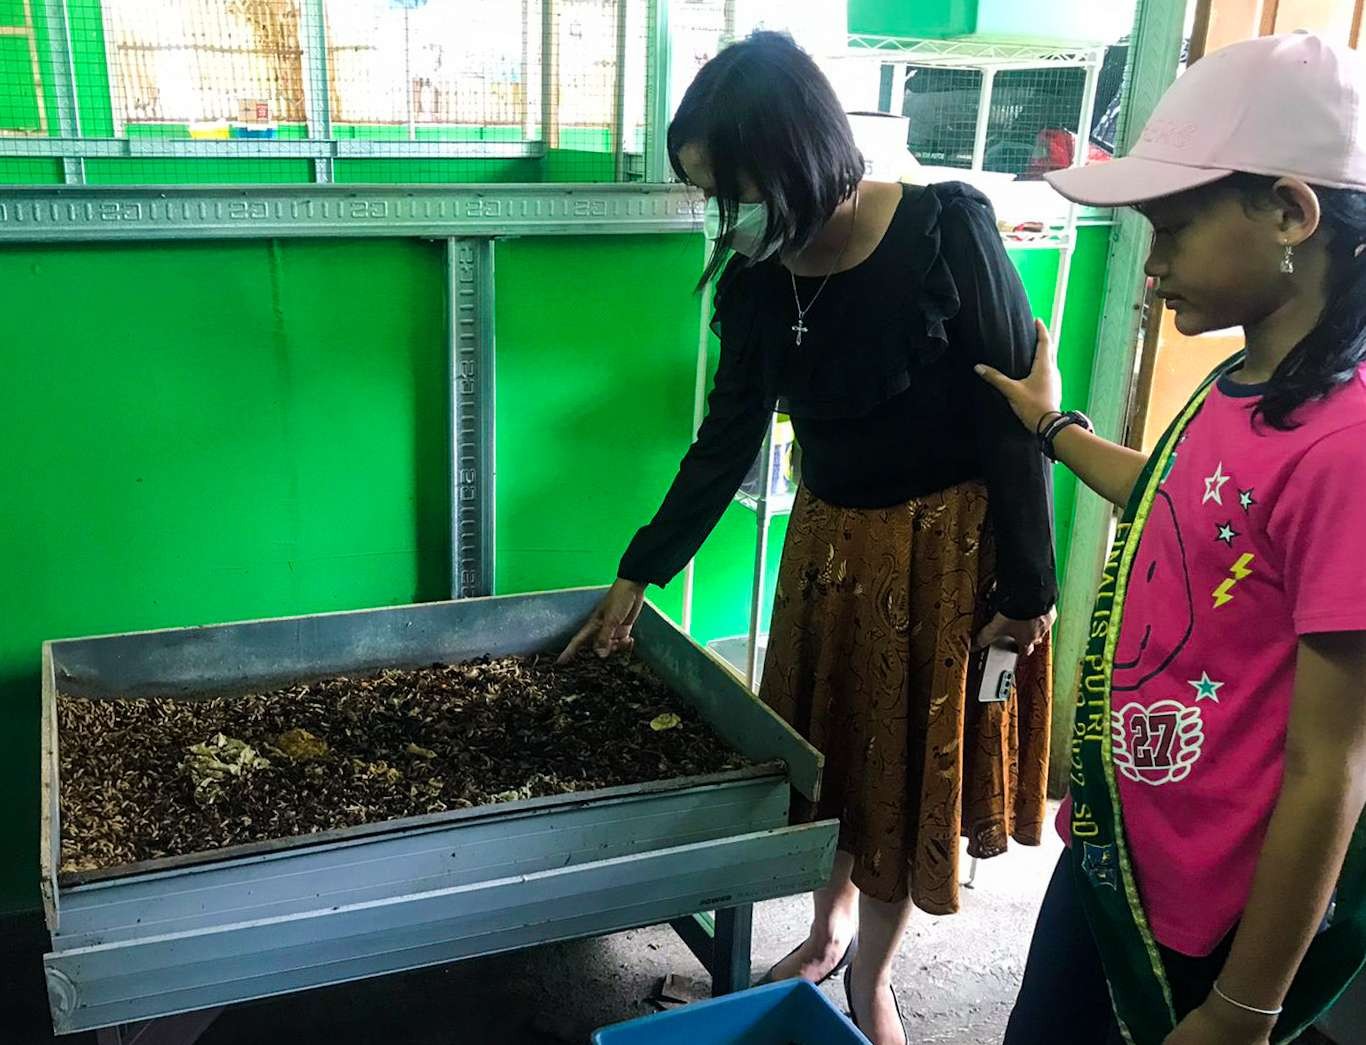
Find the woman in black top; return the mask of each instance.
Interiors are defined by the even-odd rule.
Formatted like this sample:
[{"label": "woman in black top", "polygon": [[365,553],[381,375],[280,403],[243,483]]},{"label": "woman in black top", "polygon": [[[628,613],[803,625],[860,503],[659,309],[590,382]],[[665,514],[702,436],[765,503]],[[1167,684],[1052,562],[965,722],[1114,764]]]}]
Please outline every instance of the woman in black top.
[{"label": "woman in black top", "polygon": [[[848,977],[851,1009],[875,1045],[902,1045],[904,1034],[889,986],[891,965],[913,903],[935,914],[956,911],[958,837],[965,834],[975,856],[1002,853],[1008,836],[1036,845],[1042,830],[1048,711],[1047,641],[1055,595],[1048,474],[1034,439],[1018,427],[1007,403],[973,374],[977,362],[1020,376],[1030,370],[1036,336],[1023,288],[1004,251],[989,202],[963,184],[920,189],[861,181],[864,168],[838,100],[816,65],[785,36],[763,32],[722,52],[699,73],[668,132],[674,171],[706,194],[718,241],[702,281],[719,276],[714,315],[722,352],[705,421],[658,513],[626,550],[617,581],[565,655],[592,641],[600,656],[628,648],[647,584],[665,585],[688,563],[719,519],[755,459],[776,406],[791,416],[802,453],[803,486],[788,528],[761,697],[827,756],[822,801],[798,815],[839,818],[842,835],[833,879],[817,894],[811,935],[770,974],[826,979],[856,950]],[[1008,637],[1023,651],[1017,694],[1008,704],[981,705],[968,696],[971,647]]]}]

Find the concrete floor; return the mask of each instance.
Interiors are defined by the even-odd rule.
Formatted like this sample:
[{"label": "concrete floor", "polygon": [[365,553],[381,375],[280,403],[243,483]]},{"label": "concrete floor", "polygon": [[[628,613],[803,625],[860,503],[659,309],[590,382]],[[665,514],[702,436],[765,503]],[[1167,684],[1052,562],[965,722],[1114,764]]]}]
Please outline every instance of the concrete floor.
[{"label": "concrete floor", "polygon": [[[202,1045],[307,1045],[315,1042],[333,1045],[584,1045],[595,1028],[654,1011],[647,1000],[670,971],[707,990],[702,969],[669,929],[652,927],[596,940],[578,941],[238,1006],[221,1016],[201,1040]],[[916,1045],[986,1045],[999,1041],[1019,981],[1037,907],[1060,850],[1056,838],[1041,849],[1015,848],[1006,856],[981,864],[975,889],[964,892],[963,912],[950,919],[916,915],[901,952],[896,981]],[[40,917],[0,923],[0,1044],[41,1045],[52,1041],[40,964],[45,941]],[[806,933],[810,902],[803,897],[768,902],[756,908],[753,953],[756,976],[785,954]],[[93,1034],[56,1039],[68,1045],[93,1045]],[[825,988],[836,1003],[844,1006],[842,987],[832,983]]]}]

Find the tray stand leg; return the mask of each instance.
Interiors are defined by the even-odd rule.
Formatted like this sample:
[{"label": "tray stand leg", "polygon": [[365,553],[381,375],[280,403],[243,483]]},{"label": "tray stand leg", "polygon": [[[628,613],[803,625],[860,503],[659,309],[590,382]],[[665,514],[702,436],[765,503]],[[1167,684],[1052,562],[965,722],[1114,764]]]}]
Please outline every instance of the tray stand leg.
[{"label": "tray stand leg", "polygon": [[97,1045],[193,1045],[224,1010],[220,1007],[103,1028],[96,1031]]},{"label": "tray stand leg", "polygon": [[708,913],[700,913],[671,923],[674,930],[712,976],[712,995],[716,997],[746,989],[750,986],[751,941],[753,906],[748,904],[716,911],[714,916]]}]

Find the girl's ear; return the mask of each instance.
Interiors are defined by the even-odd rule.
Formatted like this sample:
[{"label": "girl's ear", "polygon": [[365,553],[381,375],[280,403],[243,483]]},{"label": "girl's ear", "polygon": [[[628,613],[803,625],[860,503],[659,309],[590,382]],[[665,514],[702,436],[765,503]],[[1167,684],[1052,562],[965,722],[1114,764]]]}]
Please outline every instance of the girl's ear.
[{"label": "girl's ear", "polygon": [[1317,193],[1310,185],[1298,178],[1288,177],[1277,180],[1271,190],[1276,202],[1277,218],[1283,244],[1296,247],[1308,240],[1319,229],[1321,222],[1321,207]]}]

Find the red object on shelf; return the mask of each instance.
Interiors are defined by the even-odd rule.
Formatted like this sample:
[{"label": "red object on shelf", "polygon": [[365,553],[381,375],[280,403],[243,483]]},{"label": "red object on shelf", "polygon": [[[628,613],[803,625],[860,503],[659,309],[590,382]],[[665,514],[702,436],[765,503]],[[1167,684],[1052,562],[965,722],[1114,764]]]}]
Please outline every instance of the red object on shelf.
[{"label": "red object on shelf", "polygon": [[[1075,135],[1070,130],[1051,128],[1040,131],[1036,139],[1035,150],[1028,166],[1021,176],[1021,180],[1041,180],[1046,173],[1071,167],[1075,154]],[[1111,154],[1096,144],[1088,143],[1088,163],[1102,163],[1112,159]]]}]

